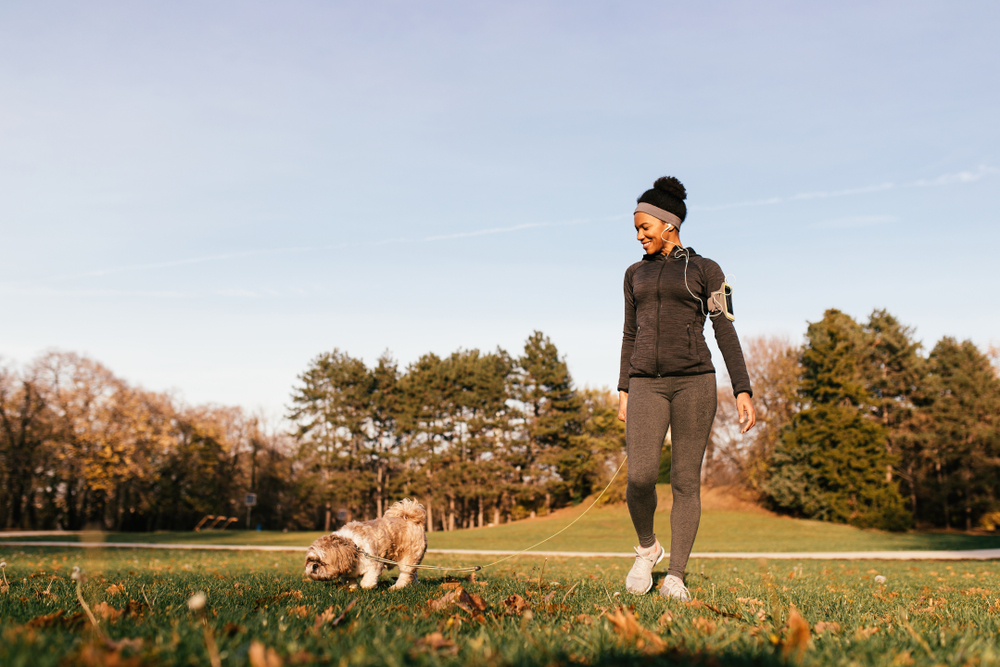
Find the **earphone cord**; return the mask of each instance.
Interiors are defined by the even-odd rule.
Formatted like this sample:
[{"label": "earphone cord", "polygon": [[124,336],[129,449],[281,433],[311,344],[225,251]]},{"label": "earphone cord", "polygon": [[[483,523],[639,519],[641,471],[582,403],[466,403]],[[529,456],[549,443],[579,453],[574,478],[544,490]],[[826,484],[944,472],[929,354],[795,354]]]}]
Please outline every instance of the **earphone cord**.
[{"label": "earphone cord", "polygon": [[714,319],[723,314],[721,310],[713,315],[710,311],[706,312],[705,304],[703,300],[695,295],[690,288],[688,283],[687,274],[689,258],[690,254],[687,248],[685,248],[676,243],[663,239],[661,233],[661,238],[665,243],[669,243],[675,246],[674,255],[676,258],[682,253],[685,259],[684,276],[684,281],[685,287],[689,293],[699,304],[702,315],[709,319]]}]

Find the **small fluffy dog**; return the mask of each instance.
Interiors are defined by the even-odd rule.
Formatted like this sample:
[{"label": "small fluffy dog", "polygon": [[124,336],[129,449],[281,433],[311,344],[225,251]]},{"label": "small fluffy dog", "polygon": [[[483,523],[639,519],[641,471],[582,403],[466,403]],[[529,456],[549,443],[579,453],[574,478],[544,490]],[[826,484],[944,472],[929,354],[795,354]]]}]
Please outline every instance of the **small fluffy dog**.
[{"label": "small fluffy dog", "polygon": [[417,579],[416,569],[408,566],[420,564],[425,554],[427,546],[424,524],[426,515],[425,508],[416,501],[405,499],[392,505],[385,513],[383,518],[370,521],[349,523],[339,530],[316,540],[308,549],[305,562],[305,576],[317,581],[361,577],[360,588],[369,589],[376,585],[382,571],[393,567],[366,557],[358,552],[359,548],[370,555],[399,562],[400,576],[390,589],[401,589]]}]

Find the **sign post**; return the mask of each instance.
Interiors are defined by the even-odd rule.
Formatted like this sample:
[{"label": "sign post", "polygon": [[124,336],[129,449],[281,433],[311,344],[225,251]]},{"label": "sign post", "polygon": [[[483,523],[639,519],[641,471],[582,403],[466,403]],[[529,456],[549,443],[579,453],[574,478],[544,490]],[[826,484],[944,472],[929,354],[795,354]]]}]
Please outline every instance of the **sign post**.
[{"label": "sign post", "polygon": [[246,526],[247,530],[250,530],[251,524],[251,508],[257,504],[257,495],[254,493],[247,493],[245,497],[245,504],[247,508],[247,524]]}]

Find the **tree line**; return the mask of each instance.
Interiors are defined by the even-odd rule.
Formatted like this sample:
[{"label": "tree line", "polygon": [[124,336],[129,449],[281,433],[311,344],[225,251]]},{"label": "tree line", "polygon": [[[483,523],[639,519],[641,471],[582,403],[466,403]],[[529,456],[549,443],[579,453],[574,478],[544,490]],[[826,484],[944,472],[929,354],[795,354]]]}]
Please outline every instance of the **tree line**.
[{"label": "tree line", "polygon": [[234,407],[185,405],[172,396],[132,386],[95,361],[72,353],[48,353],[22,369],[0,366],[0,527],[12,529],[188,530],[207,515],[243,518],[245,493],[258,495],[251,525],[271,529],[327,529],[345,520],[377,517],[400,496],[418,497],[428,508],[428,529],[448,530],[533,516],[581,499],[607,480],[623,454],[624,428],[615,418],[617,406],[607,392],[576,389],[564,360],[548,337],[535,331],[517,358],[504,351],[460,350],[444,358],[428,353],[403,370],[386,353],[372,368],[338,349],[315,357],[292,392],[286,428],[269,428],[260,417]]},{"label": "tree line", "polygon": [[749,438],[735,438],[736,420],[732,397],[724,395],[707,467],[719,479],[738,479],[774,510],[790,515],[900,531],[913,526],[968,529],[997,525],[1000,509],[996,480],[1000,478],[1000,385],[997,347],[984,352],[971,342],[944,336],[925,356],[913,330],[884,310],[875,310],[863,324],[834,308],[809,325],[801,347],[773,337],[751,341],[747,353],[761,425]]},{"label": "tree line", "polygon": [[[95,361],[72,353],[48,353],[23,368],[0,366],[0,528],[21,529],[189,530],[206,515],[234,517],[244,526],[244,494],[257,494],[251,525],[271,529],[330,529],[342,521],[376,517],[401,496],[417,497],[428,509],[428,530],[448,530],[493,524],[543,514],[604,489],[624,455],[624,425],[617,420],[617,396],[605,390],[578,389],[552,340],[534,331],[519,355],[463,349],[443,357],[428,353],[403,369],[386,353],[372,366],[337,349],[313,358],[293,388],[285,421],[278,427],[237,407],[189,406],[169,395],[132,386]],[[1000,472],[1000,397],[996,348],[985,353],[970,342],[944,338],[926,355],[911,330],[885,311],[875,311],[864,324],[835,309],[809,325],[802,345],[767,337],[746,340],[745,351],[759,416],[757,429],[740,436],[734,398],[724,380],[719,389],[720,408],[706,454],[705,482],[735,485],[776,511],[790,515],[896,530],[916,525],[967,529],[1000,520],[995,480]],[[604,497],[609,503],[625,500],[623,474]],[[669,481],[669,435],[661,468],[661,481]]]}]

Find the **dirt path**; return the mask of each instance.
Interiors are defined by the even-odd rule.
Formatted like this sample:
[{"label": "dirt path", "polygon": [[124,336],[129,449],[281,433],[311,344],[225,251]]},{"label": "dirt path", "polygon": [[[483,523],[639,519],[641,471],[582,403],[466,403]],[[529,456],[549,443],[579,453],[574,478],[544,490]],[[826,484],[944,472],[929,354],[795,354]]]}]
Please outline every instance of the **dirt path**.
[{"label": "dirt path", "polygon": [[[817,560],[1000,560],[1000,549],[984,549],[957,551],[881,551],[859,552],[722,552],[692,553],[690,558],[721,559]],[[195,550],[295,552],[306,552],[307,546],[272,546],[107,542],[29,541],[0,541],[0,546],[41,547],[113,548]],[[530,556],[596,558],[633,558],[635,553],[603,552],[532,551],[523,555]],[[427,554],[442,554],[477,556],[501,556],[517,554],[517,551],[505,550],[428,549]]]}]

